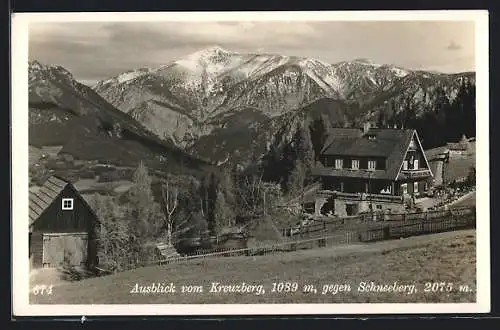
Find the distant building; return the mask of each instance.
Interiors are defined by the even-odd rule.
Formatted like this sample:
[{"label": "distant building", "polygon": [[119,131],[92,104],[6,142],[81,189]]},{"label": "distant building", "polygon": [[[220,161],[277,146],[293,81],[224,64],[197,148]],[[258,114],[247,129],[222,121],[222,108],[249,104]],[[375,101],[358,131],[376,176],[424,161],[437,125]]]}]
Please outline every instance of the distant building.
[{"label": "distant building", "polygon": [[449,161],[450,155],[450,150],[445,147],[439,147],[431,149],[425,151],[425,154],[430,166],[433,176],[432,178],[429,178],[429,185],[437,187],[443,185],[445,176],[445,164]]},{"label": "distant building", "polygon": [[329,135],[321,152],[320,163],[313,170],[313,175],[319,178],[322,186],[316,195],[315,208],[315,215],[331,212],[339,216],[348,216],[371,211],[400,212],[404,210],[405,201],[409,198],[413,199],[425,193],[428,188],[428,179],[433,176],[416,131],[409,129],[385,129],[373,128],[366,124],[363,130],[355,128],[335,128],[330,130]]},{"label": "distant building", "polygon": [[451,155],[467,155],[471,150],[470,140],[464,135],[463,135],[461,139],[458,143],[448,143],[447,142],[446,147]]},{"label": "distant building", "polygon": [[98,220],[95,214],[71,183],[55,176],[50,176],[42,186],[36,189],[31,189],[29,195],[29,249],[30,265],[34,268],[52,268],[61,267],[66,263],[73,266],[88,266],[97,265],[97,245],[93,229],[97,224]]}]

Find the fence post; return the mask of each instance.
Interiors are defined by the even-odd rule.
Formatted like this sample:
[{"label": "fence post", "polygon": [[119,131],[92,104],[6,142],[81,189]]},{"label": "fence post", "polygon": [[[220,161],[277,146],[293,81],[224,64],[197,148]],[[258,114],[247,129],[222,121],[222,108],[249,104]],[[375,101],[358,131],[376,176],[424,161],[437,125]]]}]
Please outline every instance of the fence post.
[{"label": "fence post", "polygon": [[390,238],[390,227],[391,226],[388,225],[384,226],[383,231],[383,238],[386,240]]}]

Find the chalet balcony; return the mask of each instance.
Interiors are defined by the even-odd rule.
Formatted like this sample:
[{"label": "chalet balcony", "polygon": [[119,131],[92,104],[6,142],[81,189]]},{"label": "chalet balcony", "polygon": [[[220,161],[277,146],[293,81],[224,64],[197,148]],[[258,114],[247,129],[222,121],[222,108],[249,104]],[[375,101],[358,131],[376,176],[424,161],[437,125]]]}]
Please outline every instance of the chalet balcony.
[{"label": "chalet balcony", "polygon": [[398,202],[403,202],[403,197],[401,196],[385,194],[365,193],[352,193],[336,191],[328,190],[319,190],[317,194],[322,197],[328,197],[341,198],[357,200],[362,201],[368,200],[369,201],[379,201]]},{"label": "chalet balcony", "polygon": [[409,179],[424,178],[432,176],[431,171],[428,169],[408,169],[406,170],[401,170],[401,173],[404,177]]}]

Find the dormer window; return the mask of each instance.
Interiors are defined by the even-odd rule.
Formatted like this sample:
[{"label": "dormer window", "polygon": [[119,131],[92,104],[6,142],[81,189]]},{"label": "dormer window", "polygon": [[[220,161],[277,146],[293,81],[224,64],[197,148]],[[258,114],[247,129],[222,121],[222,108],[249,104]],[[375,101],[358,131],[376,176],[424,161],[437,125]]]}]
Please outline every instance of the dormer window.
[{"label": "dormer window", "polygon": [[376,136],[372,134],[368,135],[367,136],[368,140],[375,140],[376,138]]},{"label": "dormer window", "polygon": [[335,159],[335,168],[338,169],[342,169],[343,167],[343,159]]},{"label": "dormer window", "polygon": [[62,201],[62,210],[73,210],[73,198],[63,198]]},{"label": "dormer window", "polygon": [[359,160],[352,160],[351,167],[351,168],[355,170],[359,169]]},{"label": "dormer window", "polygon": [[413,150],[417,149],[416,143],[414,139],[412,139],[409,146],[409,149]]}]

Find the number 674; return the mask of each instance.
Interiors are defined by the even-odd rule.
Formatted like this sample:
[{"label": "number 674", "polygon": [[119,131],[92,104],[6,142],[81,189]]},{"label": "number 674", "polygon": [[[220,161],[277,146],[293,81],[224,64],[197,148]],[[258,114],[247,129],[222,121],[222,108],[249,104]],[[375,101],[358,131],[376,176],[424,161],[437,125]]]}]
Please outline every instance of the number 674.
[{"label": "number 674", "polygon": [[53,285],[35,285],[33,289],[32,288],[32,293],[35,295],[51,295],[52,293]]}]

